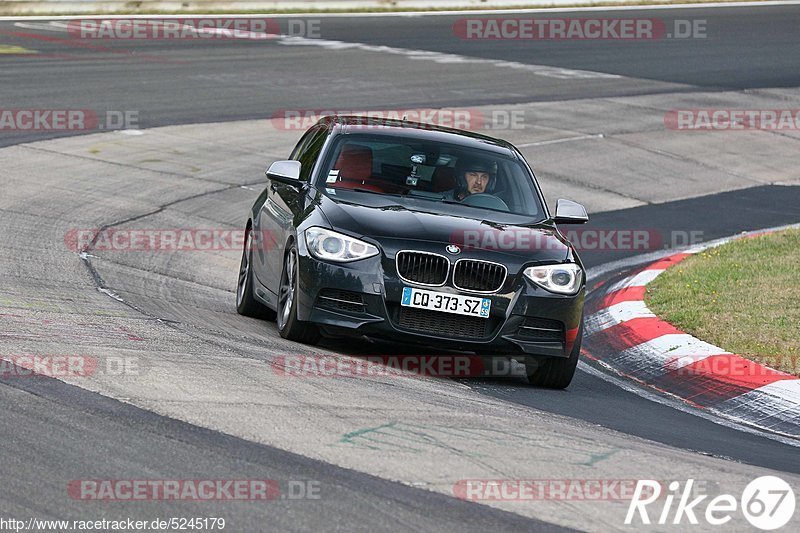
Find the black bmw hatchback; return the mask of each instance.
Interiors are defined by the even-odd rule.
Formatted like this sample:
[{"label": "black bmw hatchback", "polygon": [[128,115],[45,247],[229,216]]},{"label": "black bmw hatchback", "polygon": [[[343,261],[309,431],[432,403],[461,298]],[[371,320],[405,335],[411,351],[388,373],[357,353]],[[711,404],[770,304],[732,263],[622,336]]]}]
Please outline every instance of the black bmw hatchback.
[{"label": "black bmw hatchback", "polygon": [[313,344],[323,335],[383,338],[405,343],[509,357],[525,362],[530,383],[555,388],[567,387],[575,371],[581,346],[585,275],[579,256],[555,225],[587,222],[586,209],[571,201],[559,200],[554,216],[549,212],[532,171],[516,147],[504,141],[473,133],[411,122],[338,116],[325,118],[305,132],[287,160],[274,162],[267,171],[268,184],[248,214],[245,243],[237,287],[237,309],[240,314],[276,320],[282,338]]}]

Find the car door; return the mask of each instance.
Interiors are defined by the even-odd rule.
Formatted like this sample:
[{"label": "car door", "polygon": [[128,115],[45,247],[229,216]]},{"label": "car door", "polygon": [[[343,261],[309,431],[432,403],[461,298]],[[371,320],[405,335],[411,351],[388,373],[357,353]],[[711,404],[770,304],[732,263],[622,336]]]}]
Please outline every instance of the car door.
[{"label": "car door", "polygon": [[[295,224],[303,208],[303,194],[294,186],[270,179],[266,191],[266,196],[258,217],[258,224],[261,236],[266,245],[260,247],[259,257],[261,264],[256,266],[256,272],[260,273],[259,280],[272,294],[277,294],[280,279],[287,240],[295,231]],[[300,182],[307,182],[311,179],[312,173],[330,130],[323,126],[315,126],[307,132],[292,152],[290,158],[301,162]]]}]

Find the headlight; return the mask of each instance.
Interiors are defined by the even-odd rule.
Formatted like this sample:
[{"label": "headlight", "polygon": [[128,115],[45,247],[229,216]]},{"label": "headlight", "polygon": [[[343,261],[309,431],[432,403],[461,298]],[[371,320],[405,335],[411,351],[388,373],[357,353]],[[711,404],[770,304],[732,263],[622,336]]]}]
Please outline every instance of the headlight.
[{"label": "headlight", "polygon": [[562,294],[572,295],[577,293],[582,283],[582,269],[577,264],[571,263],[566,264],[548,265],[529,267],[524,270],[525,276],[538,285],[551,292]]},{"label": "headlight", "polygon": [[314,257],[322,260],[338,262],[345,262],[363,259],[377,255],[379,250],[373,245],[337,232],[313,226],[305,231],[305,237],[308,249]]}]

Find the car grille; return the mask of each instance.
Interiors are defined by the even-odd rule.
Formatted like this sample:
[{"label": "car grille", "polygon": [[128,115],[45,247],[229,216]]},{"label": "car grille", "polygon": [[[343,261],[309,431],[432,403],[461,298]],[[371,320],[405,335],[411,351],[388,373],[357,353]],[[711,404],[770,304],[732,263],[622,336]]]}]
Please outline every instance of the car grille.
[{"label": "car grille", "polygon": [[327,288],[320,291],[317,300],[317,307],[354,313],[364,313],[365,307],[361,294],[354,292]]},{"label": "car grille", "polygon": [[427,285],[436,286],[444,285],[447,279],[450,264],[447,258],[438,254],[410,251],[401,251],[397,253],[396,262],[397,270],[400,277],[404,281]]},{"label": "car grille", "polygon": [[406,307],[400,307],[398,326],[418,332],[453,338],[464,338],[477,339],[486,337],[490,333],[491,319],[467,316],[429,310]]},{"label": "car grille", "polygon": [[563,324],[559,321],[554,320],[530,317],[526,317],[518,331],[518,336],[525,339],[556,342],[564,342],[564,335]]},{"label": "car grille", "polygon": [[481,292],[495,292],[499,290],[505,281],[507,274],[506,266],[496,263],[478,260],[462,259],[456,262],[453,278],[453,284],[457,289]]}]

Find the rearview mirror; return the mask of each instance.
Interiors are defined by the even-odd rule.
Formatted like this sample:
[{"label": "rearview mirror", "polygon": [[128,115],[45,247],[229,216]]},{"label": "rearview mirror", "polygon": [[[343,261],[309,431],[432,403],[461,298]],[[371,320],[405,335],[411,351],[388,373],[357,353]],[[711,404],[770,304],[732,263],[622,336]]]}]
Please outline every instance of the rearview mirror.
[{"label": "rearview mirror", "polygon": [[440,167],[447,166],[452,162],[453,158],[452,156],[445,154],[440,154],[437,152],[431,152],[429,153],[415,153],[410,157],[410,161],[414,164],[422,164],[428,166]]},{"label": "rearview mirror", "polygon": [[588,222],[588,215],[584,206],[578,203],[564,199],[559,199],[557,202],[555,218],[554,220],[556,224],[582,224]]},{"label": "rearview mirror", "polygon": [[289,160],[280,160],[272,163],[266,172],[267,177],[274,180],[280,181],[284,183],[295,184],[300,180],[301,163],[299,161]]}]

